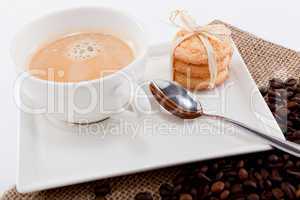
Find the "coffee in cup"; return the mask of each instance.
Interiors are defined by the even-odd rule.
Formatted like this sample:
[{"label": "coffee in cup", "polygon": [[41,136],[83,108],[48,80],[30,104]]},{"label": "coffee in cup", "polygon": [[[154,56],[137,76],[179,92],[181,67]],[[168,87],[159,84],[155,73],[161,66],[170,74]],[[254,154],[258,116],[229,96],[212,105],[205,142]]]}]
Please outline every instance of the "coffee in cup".
[{"label": "coffee in cup", "polygon": [[98,32],[84,32],[80,33],[72,33],[59,38],[42,46],[36,51],[33,54],[28,65],[27,70],[37,77],[44,80],[60,82],[76,82],[94,80],[105,76],[115,72],[130,64],[134,59],[134,55],[133,51],[128,44],[115,36]]}]

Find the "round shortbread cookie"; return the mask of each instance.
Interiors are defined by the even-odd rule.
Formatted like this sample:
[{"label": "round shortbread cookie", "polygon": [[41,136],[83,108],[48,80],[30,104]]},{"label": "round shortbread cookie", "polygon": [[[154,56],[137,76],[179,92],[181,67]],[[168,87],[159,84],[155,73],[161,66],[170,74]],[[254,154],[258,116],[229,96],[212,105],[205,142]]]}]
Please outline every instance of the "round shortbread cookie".
[{"label": "round shortbread cookie", "polygon": [[[181,73],[187,76],[194,77],[198,77],[202,79],[207,79],[211,76],[210,75],[208,64],[204,64],[198,65],[190,64],[183,62],[179,60],[174,60],[173,69],[173,70]],[[231,59],[231,56],[227,56],[221,61],[220,61],[217,63],[218,67],[218,72],[219,72],[229,67]]]},{"label": "round shortbread cookie", "polygon": [[[189,63],[197,65],[202,64],[207,64],[208,62],[208,58],[206,49],[203,44],[199,39],[197,36],[192,36],[181,43],[175,48],[174,53],[174,59],[177,59],[182,61],[186,63]],[[211,40],[213,39],[208,39],[213,48],[215,55],[217,61],[223,60],[226,56],[232,55],[233,50],[230,37],[229,36],[225,36],[223,37],[219,37],[220,41]],[[177,33],[177,34],[175,38],[176,39],[183,37],[188,34],[189,34],[189,32],[182,30]]]},{"label": "round shortbread cookie", "polygon": [[[183,74],[178,72],[174,72],[174,80],[184,87],[188,89],[195,90],[203,90],[208,89],[210,79],[201,79],[192,77],[188,78]],[[219,72],[215,84],[216,86],[222,84],[227,78],[229,73],[227,67],[226,69]]]}]

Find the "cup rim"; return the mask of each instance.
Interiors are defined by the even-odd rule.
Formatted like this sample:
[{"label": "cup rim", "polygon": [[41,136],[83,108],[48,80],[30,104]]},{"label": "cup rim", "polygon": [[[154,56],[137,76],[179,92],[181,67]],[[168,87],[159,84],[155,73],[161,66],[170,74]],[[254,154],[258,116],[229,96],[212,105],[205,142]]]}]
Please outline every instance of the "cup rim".
[{"label": "cup rim", "polygon": [[117,14],[125,16],[132,20],[140,30],[140,34],[142,34],[146,37],[143,45],[142,50],[139,56],[135,57],[133,61],[119,70],[106,76],[95,79],[76,82],[59,82],[41,79],[36,77],[25,70],[21,72],[24,75],[37,82],[44,84],[48,84],[60,86],[68,86],[75,85],[79,86],[84,85],[96,83],[100,83],[104,81],[115,77],[127,71],[131,67],[146,57],[148,49],[148,44],[147,35],[145,31],[138,18],[122,10],[110,7],[100,6],[81,6],[79,7],[73,7],[56,10],[43,15],[36,18],[30,21],[23,25],[15,35],[11,43],[10,55],[15,65],[17,65],[15,61],[13,50],[16,48],[16,39],[20,33],[21,34],[24,29],[30,25],[44,20],[44,19],[52,17],[56,15],[62,14],[65,12],[77,11],[80,12],[80,10],[106,10],[117,13]]}]

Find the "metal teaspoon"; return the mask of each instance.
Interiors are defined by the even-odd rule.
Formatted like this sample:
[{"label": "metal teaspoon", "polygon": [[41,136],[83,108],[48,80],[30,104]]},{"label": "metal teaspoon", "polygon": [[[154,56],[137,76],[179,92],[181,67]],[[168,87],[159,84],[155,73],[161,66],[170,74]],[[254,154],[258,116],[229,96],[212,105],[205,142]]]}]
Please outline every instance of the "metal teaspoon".
[{"label": "metal teaspoon", "polygon": [[271,146],[293,155],[300,158],[300,145],[284,140],[280,138],[263,133],[255,129],[250,127],[245,124],[229,118],[223,116],[204,113],[200,102],[191,95],[189,91],[188,91],[177,83],[165,80],[152,80],[149,86],[150,90],[155,98],[161,106],[174,115],[183,119],[193,119],[202,116],[212,117],[218,119],[226,121],[243,128],[268,141]]}]

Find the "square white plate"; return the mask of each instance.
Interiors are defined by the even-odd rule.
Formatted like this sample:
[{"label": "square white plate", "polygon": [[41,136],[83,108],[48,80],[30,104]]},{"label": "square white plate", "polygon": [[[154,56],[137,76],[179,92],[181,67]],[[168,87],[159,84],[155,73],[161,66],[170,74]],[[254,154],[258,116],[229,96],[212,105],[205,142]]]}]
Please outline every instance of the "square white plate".
[{"label": "square white plate", "polygon": [[[69,125],[50,120],[46,116],[26,114],[20,111],[19,138],[19,146],[17,188],[19,192],[28,192],[61,186],[103,178],[116,176],[184,163],[226,156],[259,151],[271,149],[263,141],[243,130],[226,123],[206,118],[201,118],[190,121],[184,121],[161,111],[158,105],[153,101],[155,113],[138,118],[130,113],[124,113],[100,123],[88,126]],[[221,114],[238,120],[272,135],[284,138],[282,133],[257,88],[236,48],[235,47],[229,78],[223,85],[214,90],[198,93],[206,112]],[[149,61],[147,68],[147,79],[161,78],[166,79],[170,78],[169,57],[166,56]]]}]

